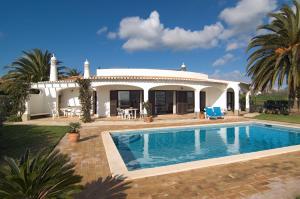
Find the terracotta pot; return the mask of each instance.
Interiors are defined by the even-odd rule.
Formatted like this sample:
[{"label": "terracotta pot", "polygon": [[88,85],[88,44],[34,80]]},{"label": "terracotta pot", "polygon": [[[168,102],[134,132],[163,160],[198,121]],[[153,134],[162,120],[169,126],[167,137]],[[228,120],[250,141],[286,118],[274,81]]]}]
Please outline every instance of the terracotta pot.
[{"label": "terracotta pot", "polygon": [[68,138],[69,142],[75,143],[76,141],[77,143],[80,138],[80,134],[78,133],[68,133]]},{"label": "terracotta pot", "polygon": [[204,113],[201,112],[199,115],[199,119],[205,119],[205,117]]},{"label": "terracotta pot", "polygon": [[149,122],[153,122],[153,120],[152,116],[148,116],[150,117],[147,116],[145,117],[144,118],[144,122],[151,123]]}]

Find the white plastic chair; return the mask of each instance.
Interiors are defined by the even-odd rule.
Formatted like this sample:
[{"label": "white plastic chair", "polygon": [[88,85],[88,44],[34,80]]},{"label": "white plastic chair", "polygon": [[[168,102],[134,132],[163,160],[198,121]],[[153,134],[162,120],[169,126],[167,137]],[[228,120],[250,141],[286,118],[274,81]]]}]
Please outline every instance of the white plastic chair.
[{"label": "white plastic chair", "polygon": [[125,119],[129,119],[129,120],[133,118],[133,116],[131,112],[127,109],[124,110],[124,115]]},{"label": "white plastic chair", "polygon": [[122,118],[123,120],[124,114],[124,110],[120,108],[117,108],[117,118]]}]

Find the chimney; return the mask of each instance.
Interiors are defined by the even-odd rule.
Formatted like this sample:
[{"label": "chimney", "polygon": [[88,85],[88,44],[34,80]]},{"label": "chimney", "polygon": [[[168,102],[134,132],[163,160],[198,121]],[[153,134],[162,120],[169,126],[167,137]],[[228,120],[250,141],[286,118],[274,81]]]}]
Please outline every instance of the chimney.
[{"label": "chimney", "polygon": [[180,68],[180,71],[186,71],[187,69],[185,64],[183,62]]},{"label": "chimney", "polygon": [[57,81],[58,79],[57,64],[56,66],[57,62],[57,61],[54,55],[54,53],[51,58],[50,73],[50,79],[48,80],[53,81]]},{"label": "chimney", "polygon": [[90,77],[90,72],[89,63],[87,59],[86,60],[84,63],[84,79],[89,79]]}]

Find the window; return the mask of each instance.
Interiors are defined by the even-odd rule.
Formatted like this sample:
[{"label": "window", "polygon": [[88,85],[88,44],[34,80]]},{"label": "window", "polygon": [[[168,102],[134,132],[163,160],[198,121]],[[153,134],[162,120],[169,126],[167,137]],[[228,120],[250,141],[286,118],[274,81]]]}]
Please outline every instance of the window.
[{"label": "window", "polygon": [[118,107],[121,108],[126,108],[130,107],[130,92],[128,91],[118,91]]}]

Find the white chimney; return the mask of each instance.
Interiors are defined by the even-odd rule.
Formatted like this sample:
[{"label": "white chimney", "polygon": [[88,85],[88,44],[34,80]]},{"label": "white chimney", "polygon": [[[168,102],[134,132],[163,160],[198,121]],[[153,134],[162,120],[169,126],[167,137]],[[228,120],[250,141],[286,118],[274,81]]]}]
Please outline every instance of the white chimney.
[{"label": "white chimney", "polygon": [[57,65],[56,66],[57,62],[57,61],[54,55],[54,53],[51,58],[50,73],[50,81],[56,81],[58,80],[58,76]]},{"label": "white chimney", "polygon": [[84,63],[84,79],[89,79],[90,77],[90,72],[89,63],[87,59],[86,60]]},{"label": "white chimney", "polygon": [[183,62],[180,68],[181,71],[186,71],[187,69],[185,64]]}]

